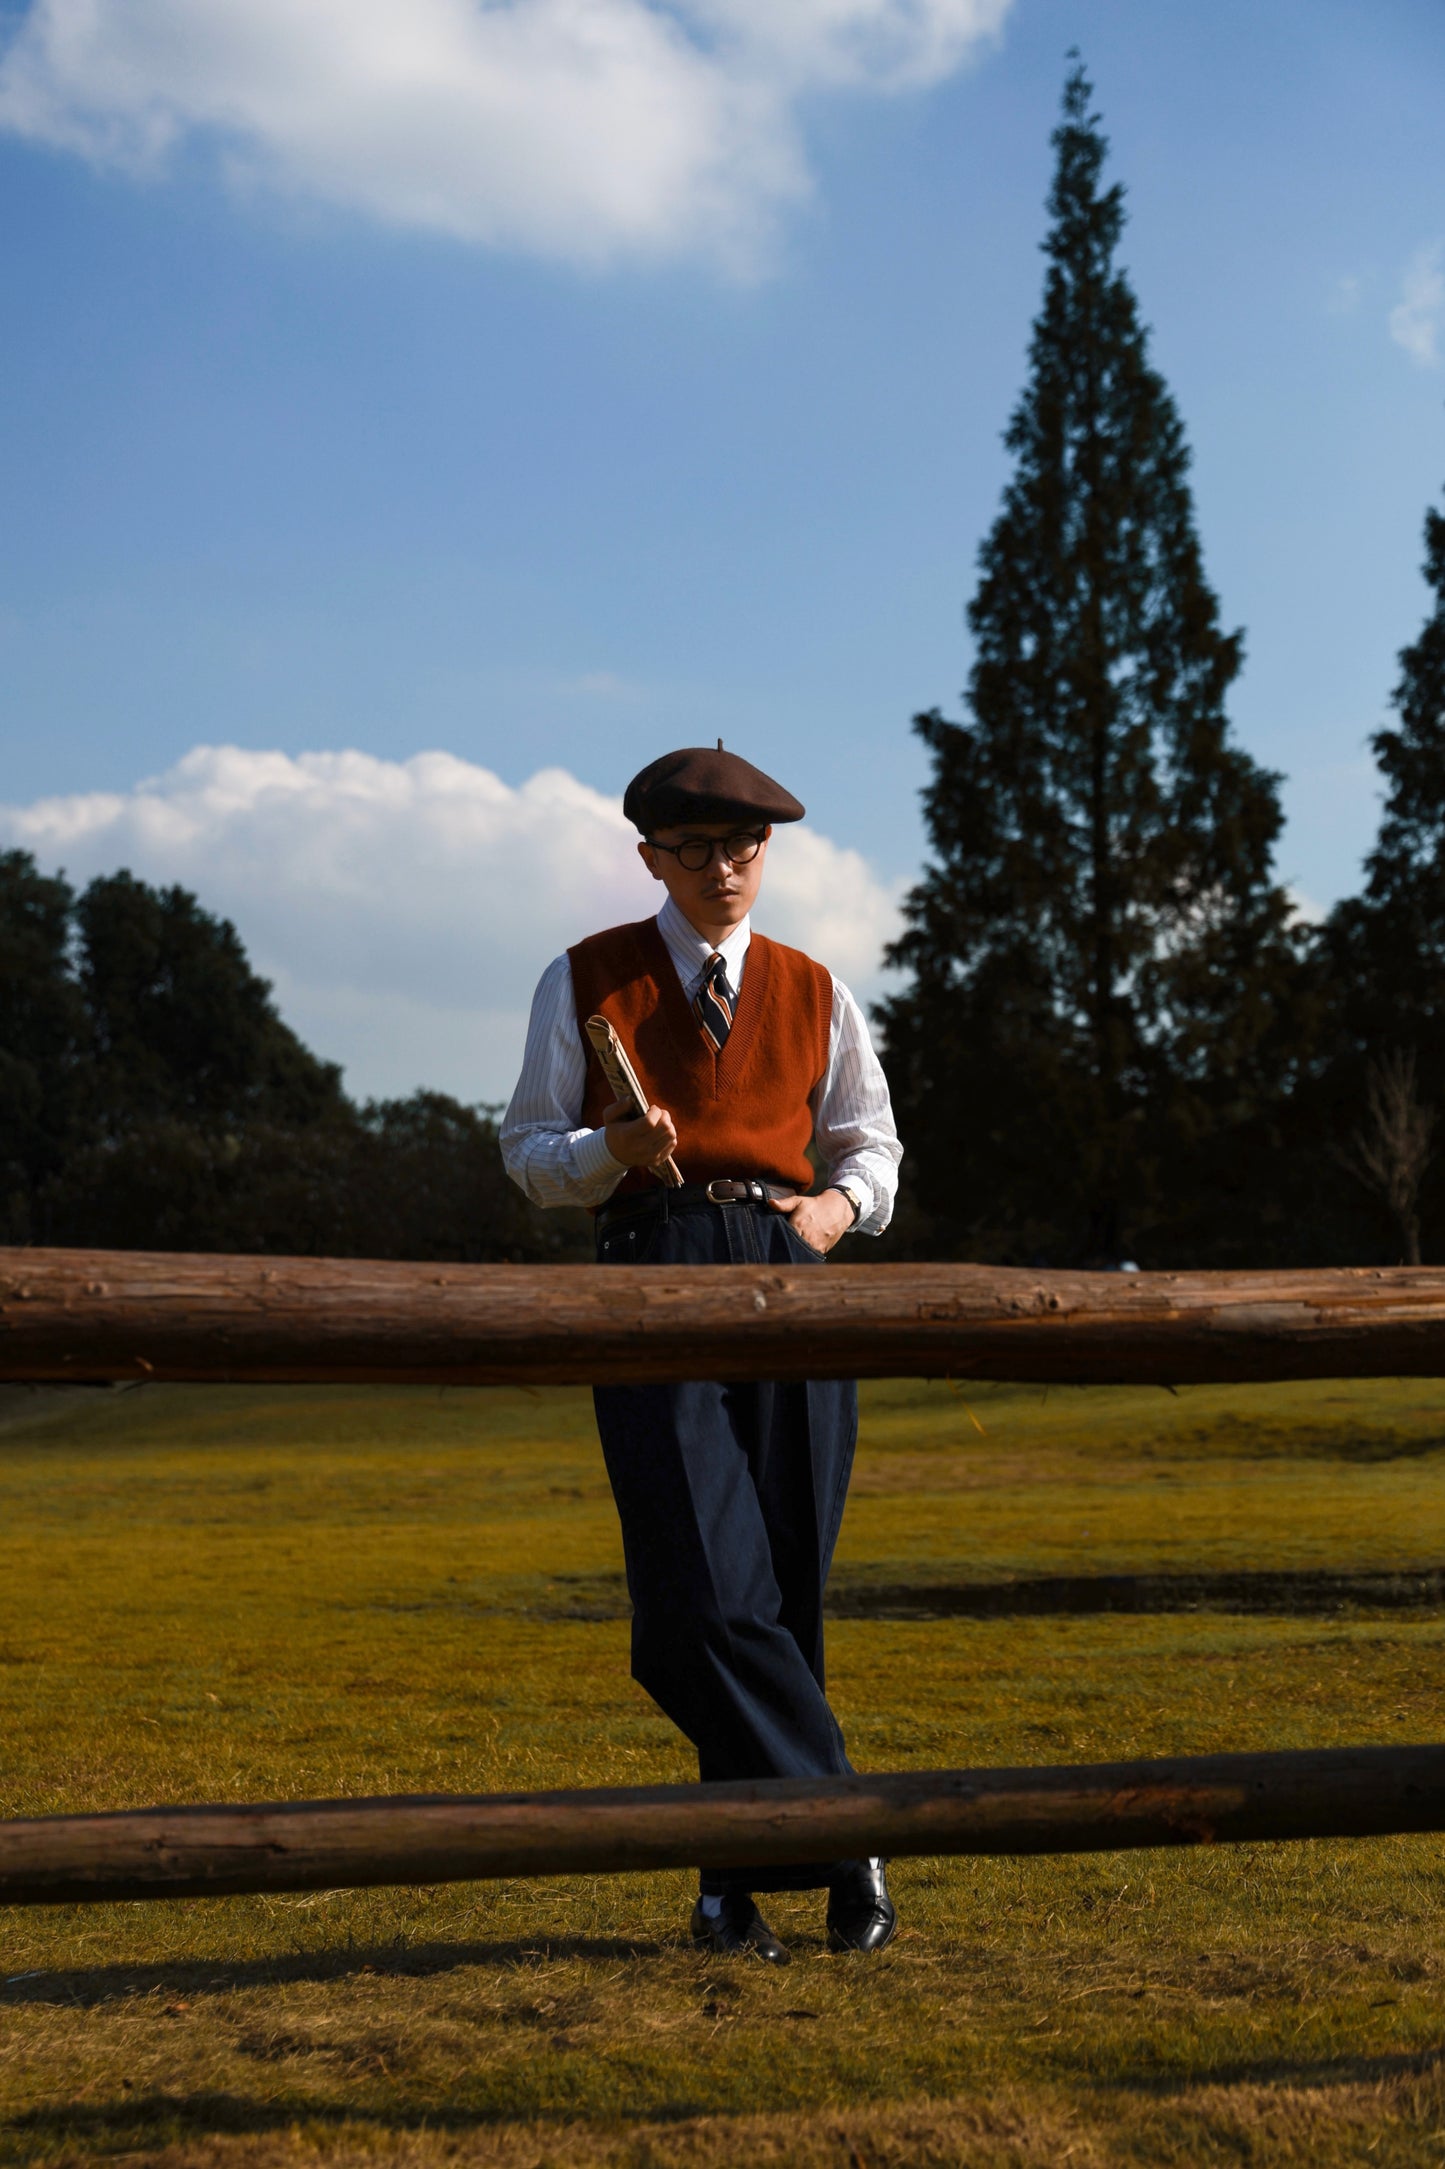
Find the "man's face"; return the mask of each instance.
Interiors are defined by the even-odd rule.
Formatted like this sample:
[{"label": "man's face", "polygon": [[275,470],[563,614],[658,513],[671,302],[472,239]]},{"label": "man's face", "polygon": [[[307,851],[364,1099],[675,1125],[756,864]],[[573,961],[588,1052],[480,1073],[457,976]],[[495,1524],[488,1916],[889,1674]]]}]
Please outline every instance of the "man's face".
[{"label": "man's face", "polygon": [[[701,822],[656,830],[652,839],[640,841],[637,850],[655,879],[662,881],[685,917],[698,929],[737,925],[749,914],[761,885],[770,827],[760,821]],[[702,838],[715,846],[705,867],[692,871],[678,855],[678,848],[691,843],[696,847],[686,854],[690,859],[701,855],[697,845]],[[754,855],[741,861],[728,855],[729,842],[744,850],[754,838],[762,838]]]}]

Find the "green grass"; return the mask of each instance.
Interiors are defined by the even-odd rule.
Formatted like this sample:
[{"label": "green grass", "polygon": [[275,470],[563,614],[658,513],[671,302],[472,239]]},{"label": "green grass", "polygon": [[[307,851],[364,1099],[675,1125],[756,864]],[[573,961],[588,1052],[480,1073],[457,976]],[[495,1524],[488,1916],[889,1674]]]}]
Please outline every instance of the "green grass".
[{"label": "green grass", "polygon": [[[685,1876],[0,1912],[0,2162],[679,2164],[1301,2164],[1445,2162],[1445,1846],[1428,1838],[1042,1860],[897,1864],[903,1933],[880,1961],[829,1958],[816,1895],[769,1903],[797,1956],[787,1972],[707,1964],[685,1947]],[[0,1412],[0,1812],[15,1815],[179,1801],[673,1780],[692,1774],[686,1749],[628,1678],[618,1539],[584,1393],[153,1389],[50,1400],[12,1395]],[[844,1589],[1073,1573],[1438,1567],[1445,1543],[1445,1399],[1429,1384],[1163,1391],[865,1388],[862,1446],[836,1573]],[[1059,1761],[1257,1746],[1445,1738],[1441,1615],[1355,1611],[1308,1619],[1187,1612],[1149,1616],[835,1620],[830,1629],[831,1690],[861,1767]]]}]

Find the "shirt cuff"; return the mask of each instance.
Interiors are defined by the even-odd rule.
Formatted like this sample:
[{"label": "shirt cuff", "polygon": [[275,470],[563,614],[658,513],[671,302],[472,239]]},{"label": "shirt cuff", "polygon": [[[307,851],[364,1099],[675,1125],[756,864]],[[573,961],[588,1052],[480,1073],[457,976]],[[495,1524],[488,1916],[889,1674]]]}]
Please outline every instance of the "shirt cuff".
[{"label": "shirt cuff", "polygon": [[603,1201],[628,1171],[612,1154],[606,1140],[605,1130],[600,1127],[577,1138],[574,1146],[575,1166],[587,1193],[587,1201],[594,1204]]}]

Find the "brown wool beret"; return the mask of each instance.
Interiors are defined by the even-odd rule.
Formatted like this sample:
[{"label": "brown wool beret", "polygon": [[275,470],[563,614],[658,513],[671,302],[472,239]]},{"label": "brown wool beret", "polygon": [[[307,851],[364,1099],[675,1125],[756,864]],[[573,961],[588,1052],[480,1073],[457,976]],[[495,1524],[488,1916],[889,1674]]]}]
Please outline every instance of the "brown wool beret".
[{"label": "brown wool beret", "polygon": [[796,798],[763,772],[720,746],[713,748],[685,748],[663,755],[643,768],[628,785],[624,800],[624,815],[645,835],[656,829],[697,821],[712,822],[737,818],[782,823],[803,819],[805,808]]}]

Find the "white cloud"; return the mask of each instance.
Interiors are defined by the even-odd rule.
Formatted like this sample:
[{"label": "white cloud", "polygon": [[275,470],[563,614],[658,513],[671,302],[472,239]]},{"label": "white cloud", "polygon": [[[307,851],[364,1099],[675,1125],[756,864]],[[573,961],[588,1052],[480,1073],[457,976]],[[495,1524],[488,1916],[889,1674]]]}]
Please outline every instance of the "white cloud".
[{"label": "white cloud", "polygon": [[[352,1091],[384,1095],[433,1085],[465,1099],[505,1099],[517,1073],[532,987],[548,959],[587,932],[651,914],[662,894],[641,866],[619,804],[558,769],[543,769],[516,790],[485,769],[439,751],[396,764],[355,751],[301,755],[199,746],[167,773],[127,792],[78,794],[0,810],[0,841],[31,850],[47,869],[63,867],[74,881],[126,866],[145,880],[191,887],[205,906],[234,920],[256,967],[272,980],[284,1014],[316,1052],[344,1062]],[[778,830],[770,851],[760,928],[819,957],[864,996],[878,987],[881,948],[897,929],[898,887],[885,886],[863,857],[806,828]]]},{"label": "white cloud", "polygon": [[1389,316],[1390,337],[1421,367],[1437,366],[1440,360],[1439,335],[1445,319],[1445,240],[1438,240],[1418,250],[1404,274],[1400,300]]},{"label": "white cloud", "polygon": [[132,171],[154,171],[189,137],[217,146],[235,178],[332,203],[387,223],[584,262],[701,252],[744,270],[755,264],[777,210],[810,187],[797,116],[799,100],[818,90],[900,92],[940,82],[997,33],[1012,0],[404,0],[84,0],[32,0],[0,61],[0,127]]}]

